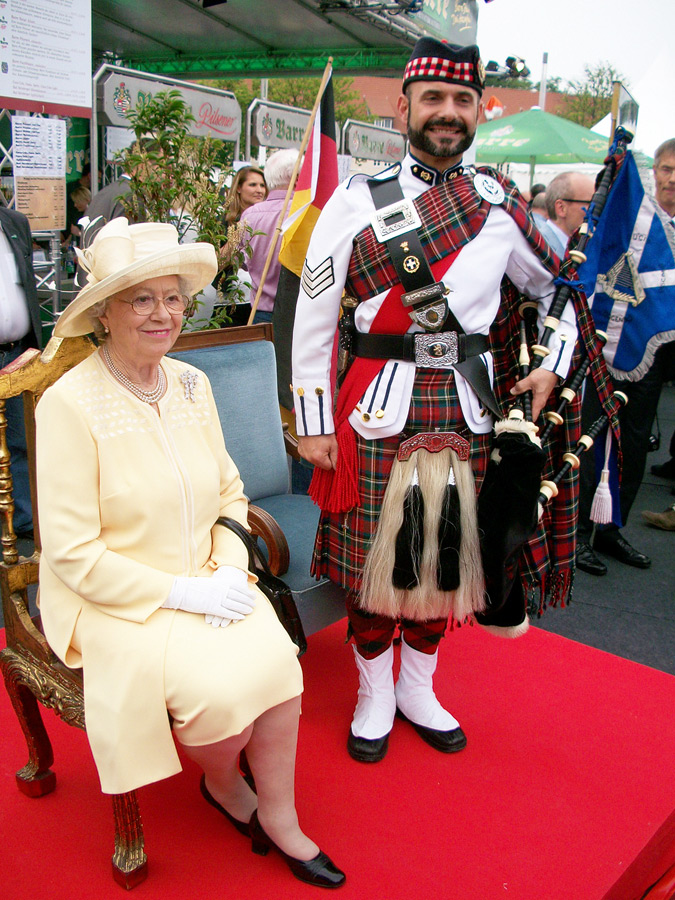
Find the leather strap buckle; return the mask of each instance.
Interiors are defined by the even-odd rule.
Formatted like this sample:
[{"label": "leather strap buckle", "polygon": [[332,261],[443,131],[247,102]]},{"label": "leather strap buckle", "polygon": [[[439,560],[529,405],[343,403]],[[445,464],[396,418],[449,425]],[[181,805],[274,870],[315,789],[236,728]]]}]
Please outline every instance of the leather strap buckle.
[{"label": "leather strap buckle", "polygon": [[401,301],[403,305],[407,307],[416,305],[422,303],[426,304],[435,302],[449,293],[449,288],[442,282],[436,282],[421,288],[401,294]]},{"label": "leather strap buckle", "polygon": [[384,243],[392,238],[418,229],[422,224],[418,213],[411,199],[404,198],[400,200],[381,208],[377,209],[371,223],[376,237],[379,242]]}]

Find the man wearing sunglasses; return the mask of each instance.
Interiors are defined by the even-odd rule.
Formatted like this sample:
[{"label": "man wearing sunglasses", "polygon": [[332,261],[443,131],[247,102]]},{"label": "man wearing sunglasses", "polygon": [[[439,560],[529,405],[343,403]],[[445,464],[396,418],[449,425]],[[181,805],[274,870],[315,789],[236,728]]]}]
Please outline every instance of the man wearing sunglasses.
[{"label": "man wearing sunglasses", "polygon": [[590,176],[571,171],[562,173],[555,177],[548,186],[545,193],[546,205],[549,218],[547,222],[539,226],[539,230],[560,258],[564,256],[569,238],[580,226],[584,220],[585,212],[589,205],[594,193],[594,181]]}]

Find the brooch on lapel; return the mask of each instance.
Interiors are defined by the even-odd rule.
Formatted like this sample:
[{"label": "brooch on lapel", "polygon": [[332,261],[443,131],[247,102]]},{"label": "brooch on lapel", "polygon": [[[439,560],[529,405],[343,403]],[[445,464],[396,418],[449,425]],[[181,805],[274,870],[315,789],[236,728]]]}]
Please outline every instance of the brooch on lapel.
[{"label": "brooch on lapel", "polygon": [[184,398],[191,401],[193,404],[195,401],[195,389],[199,376],[197,372],[187,370],[180,374],[180,381],[182,382],[184,389]]}]

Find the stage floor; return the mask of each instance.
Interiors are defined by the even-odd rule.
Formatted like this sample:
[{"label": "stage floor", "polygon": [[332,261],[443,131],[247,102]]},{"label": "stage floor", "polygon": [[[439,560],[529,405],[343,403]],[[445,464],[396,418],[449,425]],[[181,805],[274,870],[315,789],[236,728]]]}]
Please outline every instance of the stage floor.
[{"label": "stage floor", "polygon": [[[344,644],[344,621],[311,636],[303,665],[306,683],[298,758],[298,805],[304,827],[347,872],[348,882],[339,895],[346,900],[497,900],[637,900],[675,861],[675,677],[534,628],[517,642],[498,639],[473,626],[457,630],[444,640],[437,680],[437,694],[459,719],[468,736],[467,750],[447,757],[426,746],[407,723],[396,721],[385,761],[373,766],[356,763],[346,754],[345,741],[357,687],[351,649]],[[58,783],[56,793],[33,801],[16,791],[13,772],[26,762],[25,748],[5,692],[0,690],[0,814],[3,838],[0,849],[3,895],[14,900],[121,897],[111,880],[112,822],[109,799],[101,795],[84,735],[45,715],[54,742]],[[249,900],[316,896],[316,892],[294,880],[277,857],[262,859],[249,853],[246,842],[199,797],[197,770],[189,763],[180,775],[140,790],[150,876],[134,893],[139,898],[245,897]]]}]

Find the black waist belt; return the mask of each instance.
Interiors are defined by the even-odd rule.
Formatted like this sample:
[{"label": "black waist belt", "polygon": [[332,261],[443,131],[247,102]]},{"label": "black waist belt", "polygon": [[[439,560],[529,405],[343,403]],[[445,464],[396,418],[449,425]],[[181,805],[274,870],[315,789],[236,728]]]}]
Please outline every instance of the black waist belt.
[{"label": "black waist belt", "polygon": [[355,332],[353,336],[352,351],[356,357],[402,360],[413,362],[419,367],[448,368],[471,357],[478,356],[488,350],[488,337],[481,334],[465,334],[454,331],[447,331],[438,333],[407,333],[403,335],[375,334]]}]

